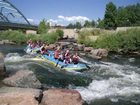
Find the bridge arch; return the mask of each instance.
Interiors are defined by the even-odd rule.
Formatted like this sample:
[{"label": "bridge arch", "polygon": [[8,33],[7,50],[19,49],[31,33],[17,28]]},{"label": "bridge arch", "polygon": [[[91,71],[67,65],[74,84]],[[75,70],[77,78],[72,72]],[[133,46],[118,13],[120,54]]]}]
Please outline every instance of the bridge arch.
[{"label": "bridge arch", "polygon": [[0,22],[15,23],[23,24],[30,25],[31,25],[29,21],[27,19],[22,13],[19,9],[18,9],[11,3],[7,0],[0,0]]}]

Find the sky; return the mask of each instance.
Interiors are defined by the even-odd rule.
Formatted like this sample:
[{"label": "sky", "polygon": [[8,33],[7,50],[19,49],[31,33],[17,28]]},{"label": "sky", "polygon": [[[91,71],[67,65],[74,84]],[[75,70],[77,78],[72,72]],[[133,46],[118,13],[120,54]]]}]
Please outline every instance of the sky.
[{"label": "sky", "polygon": [[121,6],[125,6],[133,4],[140,3],[140,0],[9,0],[12,4],[18,8],[30,22],[37,24],[43,19],[45,19],[55,24],[66,25],[70,23],[74,23],[76,21],[82,22],[86,20],[95,20],[95,21],[99,18],[101,18],[101,20],[104,16],[106,4],[110,2],[110,1],[114,3],[117,7]]}]

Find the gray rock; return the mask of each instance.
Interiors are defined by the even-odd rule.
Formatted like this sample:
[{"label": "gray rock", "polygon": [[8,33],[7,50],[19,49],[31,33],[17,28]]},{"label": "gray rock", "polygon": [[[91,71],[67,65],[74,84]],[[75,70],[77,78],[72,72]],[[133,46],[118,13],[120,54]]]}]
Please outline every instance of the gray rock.
[{"label": "gray rock", "polygon": [[84,51],[85,45],[79,44],[74,43],[74,50],[79,51]]},{"label": "gray rock", "polygon": [[40,100],[41,100],[42,96],[42,91],[38,89],[22,88],[5,87],[3,87],[1,88],[0,89],[0,105],[38,105]]},{"label": "gray rock", "polygon": [[84,103],[84,101],[83,101],[79,92],[75,90],[58,89],[50,89],[48,90],[43,92],[43,98],[40,105],[83,105]]},{"label": "gray rock", "polygon": [[21,71],[17,71],[17,72],[13,74],[13,72],[7,79],[6,77],[3,81],[4,84],[9,85],[15,87],[30,88],[41,88],[42,86],[39,80],[38,80],[33,72],[28,70],[19,70]]},{"label": "gray rock", "polygon": [[108,51],[105,49],[94,49],[91,51],[92,57],[93,57],[97,59],[100,59],[108,56]]},{"label": "gray rock", "polygon": [[6,71],[4,61],[4,56],[1,52],[0,54],[0,75],[3,76],[4,75]]}]

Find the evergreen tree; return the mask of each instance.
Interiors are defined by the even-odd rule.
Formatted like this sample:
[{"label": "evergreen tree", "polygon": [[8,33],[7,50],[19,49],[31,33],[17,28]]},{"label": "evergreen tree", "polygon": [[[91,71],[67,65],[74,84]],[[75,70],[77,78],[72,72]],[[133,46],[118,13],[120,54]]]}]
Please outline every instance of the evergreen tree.
[{"label": "evergreen tree", "polygon": [[91,25],[90,21],[86,20],[84,24],[84,27],[91,27]]},{"label": "evergreen tree", "polygon": [[116,6],[111,2],[110,2],[106,5],[106,9],[104,19],[104,24],[106,29],[115,29],[117,26],[116,20],[117,12]]},{"label": "evergreen tree", "polygon": [[76,22],[75,27],[75,28],[80,29],[82,28],[82,26],[80,22]]},{"label": "evergreen tree", "polygon": [[104,20],[101,20],[99,17],[97,21],[98,23],[97,28],[105,29],[104,28]]}]

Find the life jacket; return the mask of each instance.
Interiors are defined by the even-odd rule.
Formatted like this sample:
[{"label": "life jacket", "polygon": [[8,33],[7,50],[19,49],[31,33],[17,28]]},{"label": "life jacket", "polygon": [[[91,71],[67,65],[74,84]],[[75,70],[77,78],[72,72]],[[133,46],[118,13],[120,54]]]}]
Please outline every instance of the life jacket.
[{"label": "life jacket", "polygon": [[54,58],[57,59],[59,59],[61,51],[60,50],[56,50],[54,54]]},{"label": "life jacket", "polygon": [[78,56],[74,56],[72,60],[73,63],[76,64],[77,64],[79,60]]}]

